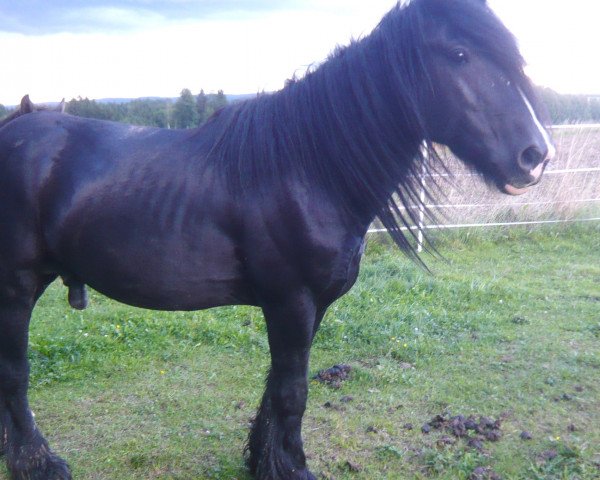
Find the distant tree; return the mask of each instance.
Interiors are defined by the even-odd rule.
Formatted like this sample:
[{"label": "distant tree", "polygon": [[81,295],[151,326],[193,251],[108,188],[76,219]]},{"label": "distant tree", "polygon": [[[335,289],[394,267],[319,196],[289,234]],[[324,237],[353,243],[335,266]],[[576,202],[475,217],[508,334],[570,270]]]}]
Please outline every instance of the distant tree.
[{"label": "distant tree", "polygon": [[228,102],[223,90],[218,90],[217,94],[212,96],[211,99],[210,104],[212,108],[213,112],[215,112],[226,106]]},{"label": "distant tree", "polygon": [[172,120],[174,128],[191,128],[198,125],[199,118],[195,99],[190,90],[186,88],[182,90],[179,98],[175,104],[172,116]]},{"label": "distant tree", "polygon": [[595,122],[600,122],[600,96],[593,96],[588,98],[588,107],[589,111],[590,119]]},{"label": "distant tree", "polygon": [[66,111],[71,114],[82,117],[106,120],[123,121],[125,114],[125,109],[124,105],[99,103],[94,100],[79,97],[78,99],[73,99],[67,103]]},{"label": "distant tree", "polygon": [[216,94],[206,94],[202,89],[199,95],[193,96],[189,89],[183,89],[179,98],[174,103],[172,99],[137,99],[129,101],[109,103],[82,98],[72,99],[67,105],[67,112],[73,115],[90,118],[117,121],[136,125],[168,128],[172,126],[176,128],[190,128],[204,123],[216,110],[227,104],[227,98],[221,90]]},{"label": "distant tree", "polygon": [[8,114],[8,110],[3,106],[5,105],[0,104],[0,118],[2,118]]},{"label": "distant tree", "polygon": [[208,99],[203,89],[199,93],[196,98],[196,106],[198,114],[198,125],[201,125],[205,123],[209,116],[208,107]]},{"label": "distant tree", "polygon": [[196,99],[196,104],[199,117],[198,122],[199,126],[203,124],[216,112],[228,104],[227,98],[223,91],[219,89],[217,94],[206,94],[202,88]]},{"label": "distant tree", "polygon": [[124,121],[127,123],[144,126],[151,126],[164,128],[168,126],[168,110],[169,100],[143,99],[139,99],[126,103],[127,111]]},{"label": "distant tree", "polygon": [[540,88],[539,95],[548,112],[551,122],[555,124],[568,123],[596,122],[600,122],[600,96],[582,95],[570,95],[560,94],[548,88]]}]

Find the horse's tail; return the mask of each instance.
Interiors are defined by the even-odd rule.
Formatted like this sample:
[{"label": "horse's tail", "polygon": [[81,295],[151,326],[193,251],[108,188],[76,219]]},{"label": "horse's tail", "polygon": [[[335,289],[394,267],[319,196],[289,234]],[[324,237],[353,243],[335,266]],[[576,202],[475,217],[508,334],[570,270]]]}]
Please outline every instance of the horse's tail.
[{"label": "horse's tail", "polygon": [[38,106],[33,103],[27,93],[21,100],[19,108],[14,111],[6,117],[0,121],[0,128],[9,123],[15,119],[19,117],[33,112],[40,111],[56,111],[62,113],[64,113],[66,109],[65,99],[63,98],[56,108],[50,108],[43,106]]}]

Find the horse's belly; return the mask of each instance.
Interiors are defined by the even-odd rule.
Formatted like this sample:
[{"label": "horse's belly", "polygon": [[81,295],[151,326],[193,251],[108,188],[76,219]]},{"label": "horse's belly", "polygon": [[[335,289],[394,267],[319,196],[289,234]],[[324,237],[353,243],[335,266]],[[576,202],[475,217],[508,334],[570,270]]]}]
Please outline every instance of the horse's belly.
[{"label": "horse's belly", "polygon": [[106,295],[124,303],[147,308],[170,310],[192,310],[230,304],[254,304],[253,299],[243,274],[243,257],[235,240],[212,225],[199,226],[186,232],[163,230],[151,222],[131,222],[123,224],[117,220],[96,225],[92,222],[84,222],[80,225],[70,225],[62,235],[56,250],[59,265],[79,280]]}]

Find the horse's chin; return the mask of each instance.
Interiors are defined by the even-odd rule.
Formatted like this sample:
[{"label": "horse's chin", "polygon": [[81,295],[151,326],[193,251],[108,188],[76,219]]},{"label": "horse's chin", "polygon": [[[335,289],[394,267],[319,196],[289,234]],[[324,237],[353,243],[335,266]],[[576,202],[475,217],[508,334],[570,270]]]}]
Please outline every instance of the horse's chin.
[{"label": "horse's chin", "polygon": [[509,184],[505,184],[501,189],[503,192],[509,195],[514,196],[519,196],[524,194],[528,192],[530,186],[522,187],[521,188],[513,186]]}]

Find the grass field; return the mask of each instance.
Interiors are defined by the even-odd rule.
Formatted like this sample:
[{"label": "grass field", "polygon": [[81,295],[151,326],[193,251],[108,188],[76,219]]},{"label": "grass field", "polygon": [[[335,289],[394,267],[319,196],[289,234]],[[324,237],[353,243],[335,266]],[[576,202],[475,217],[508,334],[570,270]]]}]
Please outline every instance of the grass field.
[{"label": "grass field", "polygon": [[[383,242],[371,241],[358,283],[350,293],[331,308],[314,346],[310,375],[340,362],[352,366],[350,376],[338,389],[312,380],[304,431],[311,469],[323,479],[477,479],[600,479],[600,224],[564,228],[445,234],[437,244],[445,259],[427,259],[434,275],[424,273]],[[93,293],[90,309],[79,313],[67,308],[65,288],[55,283],[40,301],[31,329],[32,407],[52,446],[72,464],[75,479],[191,479],[250,480],[243,463],[242,451],[249,424],[262,392],[263,378],[268,366],[268,350],[260,311],[242,306],[188,314],[153,312],[126,307]],[[477,423],[482,416],[501,421],[495,441],[459,439],[443,427],[424,434],[420,428],[436,415],[473,417]]]}]

